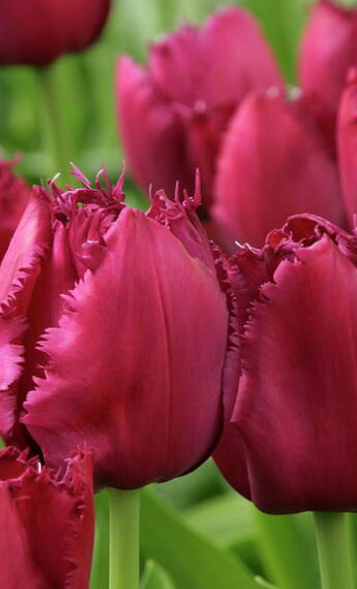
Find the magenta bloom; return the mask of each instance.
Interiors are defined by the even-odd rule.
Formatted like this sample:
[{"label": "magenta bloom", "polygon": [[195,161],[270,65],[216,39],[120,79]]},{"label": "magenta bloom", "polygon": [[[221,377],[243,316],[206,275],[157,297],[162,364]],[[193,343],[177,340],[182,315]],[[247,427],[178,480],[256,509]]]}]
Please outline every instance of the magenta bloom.
[{"label": "magenta bloom", "polygon": [[357,67],[357,47],[356,43],[357,31],[357,9],[344,7],[337,2],[330,0],[318,0],[312,7],[311,17],[301,43],[299,66],[299,77],[302,88],[309,97],[316,116],[328,133],[334,134],[337,113],[341,93],[344,87],[346,77],[349,67]]},{"label": "magenta bloom", "polygon": [[61,473],[56,473],[46,468],[41,469],[40,465],[36,458],[28,459],[26,452],[20,453],[16,448],[10,447],[0,452],[0,519],[1,529],[0,542],[1,558],[0,579],[1,587],[35,589],[88,589],[94,536],[94,519],[92,473],[92,457],[88,454],[77,454],[68,459]]},{"label": "magenta bloom", "polygon": [[256,21],[245,11],[234,6],[213,14],[200,30],[190,24],[151,46],[148,67],[144,69],[125,56],[119,60],[117,88],[118,116],[126,154],[134,177],[146,192],[151,183],[155,189],[163,187],[169,192],[173,192],[177,178],[188,189],[192,188],[195,168],[199,166],[204,182],[204,197],[206,206],[212,198],[212,182],[215,171],[216,159],[224,132],[235,109],[250,91],[258,89],[264,90],[273,86],[282,88],[283,84],[272,54],[262,35]]},{"label": "magenta bloom", "polygon": [[265,246],[259,251],[243,246],[232,260],[231,275],[240,302],[241,360],[241,377],[234,407],[229,408],[225,433],[215,455],[216,462],[232,486],[266,512],[283,513],[310,510],[349,511],[357,508],[357,469],[355,460],[357,400],[357,268],[357,238],[318,217],[306,215],[291,217],[281,230],[275,230],[268,236]]},{"label": "magenta bloom", "polygon": [[21,65],[46,66],[63,54],[82,51],[94,42],[99,35],[106,21],[110,5],[110,0],[7,0],[0,3],[0,65]]},{"label": "magenta bloom", "polygon": [[311,213],[323,216],[341,225],[346,225],[346,216],[341,194],[337,165],[327,140],[319,128],[309,108],[309,103],[303,100],[289,101],[280,96],[270,96],[265,93],[249,95],[233,118],[223,144],[218,162],[215,189],[215,204],[211,214],[241,242],[248,242],[256,246],[262,245],[268,232],[281,225],[288,216],[294,213]]},{"label": "magenta bloom", "polygon": [[122,196],[122,178],[114,189],[106,181],[106,187],[91,188],[87,180],[77,172],[85,188],[63,193],[52,185],[53,201],[44,189],[36,189],[0,268],[0,295],[2,314],[0,318],[0,349],[3,365],[0,401],[0,431],[7,442],[19,445],[36,442],[42,450],[46,464],[57,467],[76,445],[84,443],[95,452],[95,485],[134,488],[153,481],[173,478],[195,467],[209,455],[219,436],[222,425],[222,377],[227,345],[228,315],[226,296],[220,289],[213,255],[195,212],[195,203],[186,196],[183,203],[170,201],[162,192],[156,193],[150,210],[145,214],[125,206]]},{"label": "magenta bloom", "polygon": [[13,166],[19,161],[15,158],[12,160],[0,160],[0,260],[3,258],[12,236],[16,228],[29,199],[30,193],[30,189],[25,180],[13,173]]}]

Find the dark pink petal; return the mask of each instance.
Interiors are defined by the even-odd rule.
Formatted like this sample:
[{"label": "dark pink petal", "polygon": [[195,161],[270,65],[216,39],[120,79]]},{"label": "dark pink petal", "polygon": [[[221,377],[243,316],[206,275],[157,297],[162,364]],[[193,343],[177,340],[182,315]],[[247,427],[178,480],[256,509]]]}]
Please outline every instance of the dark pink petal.
[{"label": "dark pink petal", "polygon": [[235,7],[230,7],[213,14],[200,30],[192,26],[185,26],[176,32],[166,36],[164,40],[152,45],[150,52],[149,66],[154,81],[164,95],[172,101],[191,107],[202,101],[209,109],[213,109],[239,103],[249,91],[256,89],[267,89],[273,85],[283,89],[283,82],[271,51],[262,34],[257,23],[245,10]]},{"label": "dark pink petal", "polygon": [[47,65],[64,53],[82,51],[96,39],[105,24],[108,14],[111,0],[72,0],[68,3],[61,0],[31,0],[31,4],[26,0],[16,0],[12,2],[1,2],[0,7],[0,63],[4,65],[25,64],[37,66]]},{"label": "dark pink petal", "polygon": [[149,186],[153,185],[154,190],[164,188],[168,194],[174,193],[176,180],[180,178],[181,186],[191,192],[194,181],[194,171],[196,164],[187,144],[185,128],[179,115],[153,84],[149,75],[128,57],[122,57],[118,64],[117,96],[118,118],[124,144],[133,176],[145,191],[149,191]]},{"label": "dark pink petal", "polygon": [[185,25],[176,32],[169,34],[162,40],[151,45],[149,59],[149,69],[153,81],[164,97],[172,101],[188,106],[193,106],[200,95],[202,86],[202,76],[205,64],[205,58],[202,53],[200,43],[200,35],[199,31],[195,26],[189,25]]},{"label": "dark pink petal", "polygon": [[18,224],[26,206],[30,196],[30,188],[24,179],[14,174],[13,168],[20,159],[16,157],[9,161],[5,160],[0,160],[0,260],[3,258],[12,236]]},{"label": "dark pink petal", "polygon": [[[354,459],[354,450],[357,440],[355,417],[357,410],[357,313],[356,308],[357,286],[357,268],[341,252],[328,236],[324,235],[318,242],[309,247],[295,249],[296,260],[282,262],[274,275],[274,284],[269,283],[261,288],[264,301],[256,303],[251,312],[242,349],[243,371],[233,416],[230,434],[237,428],[239,446],[243,446],[249,481],[249,495],[258,507],[266,512],[281,513],[308,510],[350,511],[357,505],[357,470]],[[222,465],[225,474],[235,487],[247,495],[246,479],[241,472],[241,456],[235,464],[232,453],[230,469],[224,458]],[[222,445],[217,456],[220,464],[220,455],[226,451]]]},{"label": "dark pink petal", "polygon": [[168,229],[185,247],[190,256],[199,260],[209,268],[213,273],[215,272],[214,263],[212,252],[206,233],[196,213],[196,209],[201,203],[200,182],[198,173],[195,194],[193,198],[189,197],[185,190],[182,203],[178,192],[179,186],[177,189],[174,200],[169,199],[164,191],[158,191],[152,198],[152,205],[146,214],[149,218],[153,219]]},{"label": "dark pink petal", "polygon": [[39,465],[35,460],[28,461],[25,454],[20,454],[10,447],[0,453],[0,519],[2,530],[0,542],[2,558],[0,573],[0,586],[11,588],[24,587],[31,589],[88,589],[94,530],[94,524],[92,474],[92,456],[84,453],[77,454],[68,460],[63,475],[55,475],[45,468],[39,473]]},{"label": "dark pink petal", "polygon": [[138,487],[155,480],[163,480],[177,476],[192,468],[206,458],[216,441],[220,429],[222,370],[226,350],[227,314],[225,299],[218,287],[216,276],[198,260],[190,256],[185,248],[168,230],[139,212],[126,209],[106,235],[108,251],[101,265],[93,275],[89,270],[67,301],[70,309],[61,319],[59,329],[51,329],[47,333],[42,349],[50,356],[45,378],[37,381],[37,388],[30,393],[25,407],[27,414],[23,420],[40,446],[49,464],[57,465],[73,445],[85,441],[95,452],[97,486]]},{"label": "dark pink petal", "polygon": [[330,220],[339,224],[344,224],[344,212],[340,194],[337,170],[321,135],[310,119],[302,104],[286,102],[278,97],[273,98],[265,94],[256,94],[247,98],[233,119],[225,138],[218,165],[216,185],[216,203],[213,213],[240,242],[248,242],[254,245],[263,245],[266,234],[283,223],[287,216],[297,213],[312,213],[324,216]]},{"label": "dark pink petal", "polygon": [[302,40],[300,53],[299,72],[300,83],[303,89],[314,101],[316,115],[325,126],[334,130],[334,126],[340,98],[344,85],[348,69],[352,66],[357,66],[357,47],[356,43],[357,29],[357,8],[347,8],[331,0],[318,0],[313,6],[309,23]]},{"label": "dark pink petal", "polygon": [[202,52],[205,59],[204,98],[207,102],[208,106],[214,108],[225,106],[232,103],[239,104],[251,90],[264,90],[274,87],[283,90],[284,84],[276,62],[271,50],[263,35],[257,22],[247,11],[237,7],[229,7],[213,14],[206,22],[201,34]]},{"label": "dark pink petal", "polygon": [[22,436],[20,432],[15,434],[23,397],[19,390],[17,382],[20,375],[20,364],[22,360],[22,346],[24,342],[24,335],[27,325],[27,315],[36,281],[39,275],[42,261],[51,242],[50,225],[50,216],[48,208],[41,199],[33,195],[20,222],[0,267],[0,355],[3,366],[1,373],[0,400],[0,432],[4,439],[10,443],[17,437],[18,443]]},{"label": "dark pink petal", "polygon": [[339,161],[343,191],[342,193],[347,213],[348,222],[351,227],[355,225],[354,220],[354,216],[357,212],[357,113],[357,70],[350,71],[349,82],[342,96],[340,106],[338,128],[338,145]]}]

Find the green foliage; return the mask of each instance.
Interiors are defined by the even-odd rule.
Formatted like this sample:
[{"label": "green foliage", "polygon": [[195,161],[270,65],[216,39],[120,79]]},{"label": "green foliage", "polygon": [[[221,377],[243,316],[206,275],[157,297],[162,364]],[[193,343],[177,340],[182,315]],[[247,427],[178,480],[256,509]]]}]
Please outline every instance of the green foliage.
[{"label": "green foliage", "polygon": [[141,589],[176,589],[170,577],[164,569],[156,563],[154,561],[148,560],[146,565],[141,584]]}]

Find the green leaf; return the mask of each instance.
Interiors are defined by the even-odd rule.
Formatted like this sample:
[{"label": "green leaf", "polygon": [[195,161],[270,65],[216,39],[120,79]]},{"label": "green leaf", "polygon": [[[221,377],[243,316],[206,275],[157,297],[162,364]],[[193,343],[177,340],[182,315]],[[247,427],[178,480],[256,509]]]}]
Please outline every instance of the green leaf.
[{"label": "green leaf", "polygon": [[207,536],[214,542],[219,544],[222,548],[231,550],[236,554],[257,574],[264,574],[261,565],[258,547],[256,540],[256,532],[255,515],[251,503],[236,493],[226,493],[219,495],[192,507],[184,511],[186,521],[201,533]]},{"label": "green leaf", "polygon": [[258,576],[254,578],[256,582],[259,586],[260,587],[264,589],[278,589],[276,586],[271,584],[261,577]]},{"label": "green leaf", "polygon": [[176,589],[170,577],[164,569],[155,562],[149,559],[146,564],[145,569],[141,583],[141,589]]},{"label": "green leaf", "polygon": [[316,549],[313,540],[313,536],[310,532],[310,514],[286,515],[282,516],[265,514],[255,509],[258,539],[261,549],[261,554],[269,576],[275,584],[286,589],[315,589],[319,583],[319,578]]},{"label": "green leaf", "polygon": [[240,560],[211,541],[192,528],[172,509],[158,498],[157,494],[151,489],[145,489],[142,495],[142,517],[141,521],[142,547],[143,555],[160,563],[172,577],[176,585],[188,589],[238,589],[257,589],[257,586],[247,567]]},{"label": "green leaf", "polygon": [[[173,507],[180,510],[188,508],[214,496],[222,493],[221,476],[214,462],[210,459],[193,472],[182,477],[160,484],[156,485],[155,489],[159,495],[165,497]],[[132,193],[128,190],[128,197]]]}]

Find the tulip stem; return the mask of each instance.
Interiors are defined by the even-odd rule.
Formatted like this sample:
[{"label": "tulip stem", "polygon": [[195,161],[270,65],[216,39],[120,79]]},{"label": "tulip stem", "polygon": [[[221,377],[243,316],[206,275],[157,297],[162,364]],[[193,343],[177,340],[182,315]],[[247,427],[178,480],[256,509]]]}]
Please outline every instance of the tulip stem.
[{"label": "tulip stem", "polygon": [[109,589],[139,589],[139,540],[140,518],[140,490],[125,491],[109,488],[110,515],[110,555],[109,578]]},{"label": "tulip stem", "polygon": [[321,575],[321,581],[322,589],[354,589],[352,562],[349,539],[349,534],[347,514],[343,513],[321,512],[315,512],[314,516],[318,550]]},{"label": "tulip stem", "polygon": [[37,69],[39,84],[43,99],[44,111],[44,115],[43,119],[45,143],[52,159],[51,166],[51,176],[59,172],[65,177],[69,166],[67,151],[66,139],[62,122],[62,116],[59,98],[60,90],[56,81],[56,73],[55,69],[56,65],[53,65]]}]

